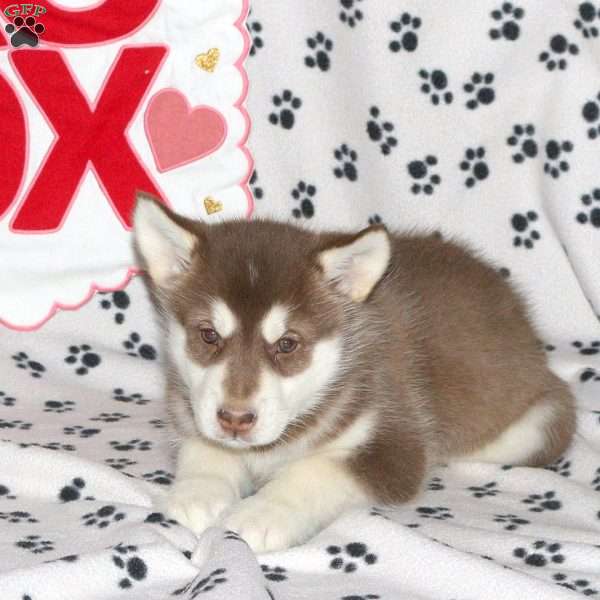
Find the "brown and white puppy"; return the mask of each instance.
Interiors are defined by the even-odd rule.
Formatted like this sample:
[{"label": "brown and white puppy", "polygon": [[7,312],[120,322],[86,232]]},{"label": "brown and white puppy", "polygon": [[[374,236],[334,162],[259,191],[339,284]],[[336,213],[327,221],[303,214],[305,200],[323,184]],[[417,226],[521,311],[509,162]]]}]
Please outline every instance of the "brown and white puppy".
[{"label": "brown and white puppy", "polygon": [[281,549],[304,541],[348,508],[375,503],[380,505],[404,502],[418,493],[429,466],[454,458],[536,466],[555,460],[568,447],[575,425],[573,398],[567,386],[550,371],[522,302],[495,270],[458,245],[433,235],[391,234],[379,225],[354,234],[335,232],[315,234],[287,224],[259,220],[225,222],[209,226],[177,215],[141,193],[135,211],[135,243],[164,316],[168,357],[168,402],[179,445],[176,479],[169,503],[169,514],[198,533],[216,523],[238,532],[256,552]]}]

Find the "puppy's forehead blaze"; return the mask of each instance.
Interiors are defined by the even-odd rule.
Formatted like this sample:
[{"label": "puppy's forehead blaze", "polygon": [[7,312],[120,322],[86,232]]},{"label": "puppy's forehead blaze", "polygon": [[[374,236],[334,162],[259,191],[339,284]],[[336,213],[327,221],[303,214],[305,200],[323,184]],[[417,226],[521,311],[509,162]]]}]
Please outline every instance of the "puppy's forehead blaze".
[{"label": "puppy's forehead blaze", "polygon": [[220,299],[216,299],[211,302],[211,310],[212,322],[215,328],[223,338],[230,337],[238,329],[238,321],[235,315],[224,300]]},{"label": "puppy's forehead blaze", "polygon": [[268,310],[261,323],[261,332],[264,339],[271,344],[275,343],[287,330],[288,310],[282,304],[276,304]]}]

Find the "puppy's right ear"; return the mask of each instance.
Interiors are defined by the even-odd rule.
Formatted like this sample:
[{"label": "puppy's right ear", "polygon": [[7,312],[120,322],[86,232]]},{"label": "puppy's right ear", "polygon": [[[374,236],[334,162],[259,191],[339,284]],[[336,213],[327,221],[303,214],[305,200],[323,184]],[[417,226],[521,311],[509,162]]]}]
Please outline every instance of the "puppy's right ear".
[{"label": "puppy's right ear", "polygon": [[133,230],[135,246],[144,263],[145,268],[156,285],[163,286],[174,276],[188,268],[191,260],[191,256],[198,239],[194,234],[183,225],[186,220],[174,213],[160,202],[158,198],[144,192],[137,192],[134,214],[134,225]]}]

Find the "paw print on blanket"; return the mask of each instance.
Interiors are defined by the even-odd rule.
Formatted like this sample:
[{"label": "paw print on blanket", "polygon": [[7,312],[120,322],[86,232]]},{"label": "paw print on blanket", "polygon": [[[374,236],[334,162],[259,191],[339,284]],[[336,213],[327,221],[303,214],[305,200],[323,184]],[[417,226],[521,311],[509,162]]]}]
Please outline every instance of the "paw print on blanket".
[{"label": "paw print on blanket", "polygon": [[266,579],[270,581],[279,582],[284,581],[288,579],[287,574],[286,576],[287,570],[283,567],[278,566],[272,567],[265,564],[261,564],[261,569]]},{"label": "paw print on blanket", "polygon": [[445,487],[441,478],[436,476],[433,476],[427,485],[427,489],[431,491],[440,491],[445,489]]},{"label": "paw print on blanket", "polygon": [[440,506],[434,507],[421,506],[416,509],[417,514],[422,518],[432,519],[439,520],[445,520],[455,518],[451,513],[449,508]]},{"label": "paw print on blanket", "polygon": [[520,164],[529,158],[535,158],[538,153],[538,145],[534,138],[535,132],[535,128],[533,124],[529,123],[527,124],[515,124],[513,127],[513,132],[511,136],[507,138],[507,144],[517,150],[512,155],[513,162]]},{"label": "paw print on blanket", "polygon": [[99,421],[108,423],[119,422],[125,419],[130,418],[130,416],[122,413],[116,412],[109,413],[103,412],[98,415],[98,416],[90,418],[91,421]]},{"label": "paw print on blanket", "polygon": [[70,365],[78,365],[75,371],[77,375],[84,375],[88,374],[89,370],[97,367],[101,362],[101,358],[97,353],[93,352],[91,347],[87,344],[80,345],[73,345],[68,348],[69,355],[63,360]]},{"label": "paw print on blanket", "polygon": [[86,428],[79,425],[69,426],[63,428],[63,433],[66,435],[76,435],[80,438],[84,439],[92,437],[97,434],[101,432],[101,430],[96,428]]},{"label": "paw print on blanket", "polygon": [[380,117],[380,109],[376,106],[372,106],[370,109],[369,114],[371,118],[367,121],[366,130],[369,137],[373,142],[378,143],[381,151],[383,155],[389,155],[391,151],[397,144],[397,138],[393,136],[394,126],[391,122],[382,120]]},{"label": "paw print on blanket", "polygon": [[167,518],[163,513],[159,512],[153,512],[148,515],[143,522],[154,524],[164,528],[170,528],[175,525],[179,525],[177,521],[173,519]]},{"label": "paw print on blanket", "polygon": [[258,21],[252,18],[252,10],[250,9],[247,20],[246,25],[252,39],[252,44],[248,54],[253,57],[259,49],[263,48],[264,44],[261,34],[263,30],[262,24]]},{"label": "paw print on blanket", "polygon": [[46,369],[42,364],[36,361],[30,359],[27,353],[21,351],[11,357],[15,362],[15,366],[20,369],[28,371],[33,378],[41,378]]},{"label": "paw print on blanket", "polygon": [[118,451],[130,451],[134,450],[147,451],[152,449],[153,443],[152,441],[137,439],[138,438],[127,441],[121,441],[113,440],[108,443],[114,449]]},{"label": "paw print on blanket", "polygon": [[139,582],[145,579],[148,573],[148,568],[144,560],[137,555],[138,548],[136,546],[120,543],[112,548],[113,552],[112,559],[113,564],[120,570],[124,572],[125,576],[118,581],[118,587],[122,589],[127,589],[132,587],[135,582]]},{"label": "paw print on blanket", "polygon": [[418,73],[420,78],[423,82],[420,88],[421,92],[429,96],[431,103],[436,106],[442,103],[447,104],[451,104],[453,100],[453,93],[448,90],[448,78],[445,72],[439,69],[435,69],[431,71],[422,68]]},{"label": "paw print on blanket", "polygon": [[264,192],[263,188],[258,185],[259,183],[258,171],[255,169],[252,174],[249,180],[249,185],[254,198],[257,200],[261,200],[264,196]]},{"label": "paw print on blanket", "polygon": [[356,571],[360,565],[368,566],[377,563],[377,556],[369,551],[368,547],[364,543],[354,542],[341,547],[336,545],[331,545],[326,548],[326,552],[330,555],[335,557],[329,563],[329,568],[337,570],[343,569],[344,572],[349,573]]},{"label": "paw print on blanket", "polygon": [[312,184],[308,184],[303,181],[299,181],[296,187],[292,190],[291,195],[294,200],[300,203],[299,207],[292,208],[292,215],[297,219],[302,217],[307,218],[312,218],[314,215],[315,209],[313,201],[317,192],[316,186]]},{"label": "paw print on blanket", "polygon": [[305,65],[310,68],[318,67],[322,72],[329,70],[331,64],[330,53],[333,49],[333,42],[320,31],[318,31],[314,37],[307,38],[306,43],[309,48],[314,51],[312,55],[305,56]]},{"label": "paw print on blanket", "polygon": [[10,407],[15,406],[16,402],[16,398],[13,397],[8,395],[3,391],[0,391],[0,405]]},{"label": "paw print on blanket", "polygon": [[590,223],[589,224],[596,228],[600,228],[600,188],[595,188],[589,193],[583,194],[580,199],[582,203],[587,210],[586,212],[578,212],[576,216],[576,221],[583,225]]},{"label": "paw print on blanket", "polygon": [[105,528],[112,524],[120,521],[126,518],[126,514],[122,512],[117,511],[116,507],[111,505],[106,505],[97,510],[97,511],[84,514],[81,518],[84,526],[94,526],[100,529]]},{"label": "paw print on blanket", "polygon": [[383,221],[380,215],[378,214],[374,214],[368,218],[368,225],[370,226],[379,225],[383,223]]},{"label": "paw print on blanket", "polygon": [[7,24],[4,29],[10,36],[11,45],[16,48],[25,45],[32,47],[38,46],[39,36],[43,34],[45,30],[44,25],[36,22],[35,16],[28,16],[24,19],[22,16],[17,16],[12,23]]},{"label": "paw print on blanket", "polygon": [[571,460],[568,460],[564,457],[560,457],[553,463],[545,467],[546,470],[549,470],[557,473],[564,477],[571,477]]},{"label": "paw print on blanket", "polygon": [[587,579],[574,579],[570,580],[566,574],[560,573],[555,573],[553,576],[554,581],[560,586],[580,593],[586,596],[592,596],[598,594],[598,590],[591,587],[592,584]]},{"label": "paw print on blanket", "polygon": [[0,429],[11,429],[28,430],[32,428],[32,423],[23,421],[19,419],[20,420],[15,420],[7,421],[9,420],[0,419]]},{"label": "paw print on blanket", "polygon": [[586,101],[582,108],[582,116],[588,127],[587,132],[588,138],[593,140],[600,136],[600,91],[594,99]]},{"label": "paw print on blanket", "polygon": [[397,34],[396,38],[389,42],[389,49],[393,52],[398,52],[402,50],[408,52],[414,52],[418,46],[418,36],[417,32],[420,28],[422,23],[421,18],[413,16],[410,13],[404,12],[397,20],[390,22],[390,28],[393,33]]},{"label": "paw print on blanket", "polygon": [[12,493],[11,492],[10,488],[3,484],[0,484],[0,500],[4,499],[8,499],[12,500],[17,498],[17,496]]},{"label": "paw print on blanket", "polygon": [[16,547],[27,550],[34,554],[42,554],[54,550],[54,542],[50,540],[42,539],[40,535],[28,535],[15,543]]},{"label": "paw print on blanket", "polygon": [[355,164],[358,160],[358,156],[356,152],[350,148],[345,143],[334,150],[334,157],[337,161],[337,165],[333,170],[335,177],[340,179],[345,178],[352,182],[356,181],[358,178],[358,171]]},{"label": "paw print on blanket", "polygon": [[[579,377],[580,382],[585,383],[589,381],[593,381],[597,382],[600,381],[600,372],[596,371],[597,370],[593,368],[589,367],[584,369],[581,373]],[[597,413],[600,411],[593,411]]]},{"label": "paw print on blanket", "polygon": [[44,403],[44,412],[52,412],[60,414],[73,411],[75,406],[75,402],[70,400],[64,401],[49,400]]},{"label": "paw print on blanket", "polygon": [[464,105],[470,110],[474,110],[483,105],[490,105],[495,99],[495,92],[492,86],[495,78],[494,74],[490,72],[482,73],[478,72],[474,72],[469,81],[464,84],[463,88],[469,97]]},{"label": "paw print on blanket", "polygon": [[140,357],[146,360],[155,360],[157,357],[157,351],[152,345],[142,342],[140,334],[136,332],[131,332],[127,340],[123,341],[122,346],[128,351],[127,354],[133,357]]},{"label": "paw print on blanket", "polygon": [[344,596],[340,599],[342,600],[378,600],[382,597],[376,594],[367,594],[365,595],[357,595]]},{"label": "paw print on blanket", "polygon": [[224,576],[228,571],[224,568],[219,568],[212,571],[209,575],[193,581],[193,582],[173,592],[172,595],[176,596],[186,593],[186,600],[195,600],[199,594],[209,592],[219,585],[227,582],[229,580]]},{"label": "paw print on blanket", "polygon": [[600,353],[600,340],[592,340],[589,344],[585,344],[578,340],[573,342],[572,341],[572,346],[576,348],[580,354],[587,356],[592,356]]},{"label": "paw print on blanket", "polygon": [[476,183],[484,180],[489,176],[490,172],[489,168],[485,160],[485,148],[481,146],[474,148],[467,148],[464,155],[464,158],[459,165],[460,169],[469,173],[465,181],[465,186],[468,188],[472,188]]},{"label": "paw print on blanket", "polygon": [[362,11],[359,7],[361,0],[340,0],[341,7],[342,9],[339,14],[340,21],[352,28],[354,28],[358,22],[362,20],[364,15]]},{"label": "paw print on blanket", "polygon": [[121,325],[125,320],[125,312],[130,305],[131,301],[128,293],[124,291],[118,291],[114,292],[101,292],[98,294],[105,297],[98,303],[103,310],[117,309],[114,315],[114,322]]},{"label": "paw print on blanket", "polygon": [[4,520],[9,523],[17,524],[24,523],[37,523],[40,521],[34,517],[31,513],[24,511],[14,511],[10,512],[0,512],[0,520]]},{"label": "paw print on blanket", "polygon": [[128,403],[132,403],[138,405],[143,405],[147,404],[151,401],[145,397],[140,393],[135,393],[127,394],[123,388],[114,388],[113,391],[113,399],[120,402]]},{"label": "paw print on blanket", "polygon": [[530,505],[529,511],[534,512],[541,512],[548,510],[556,511],[561,509],[562,504],[556,496],[556,492],[552,491],[547,491],[540,494],[535,493],[522,500],[522,503]]},{"label": "paw print on blanket", "polygon": [[497,9],[493,10],[490,14],[491,18],[496,22],[493,28],[489,30],[489,35],[492,40],[499,40],[504,39],[510,41],[514,41],[518,39],[520,34],[520,26],[518,22],[524,17],[525,11],[520,7],[516,6],[509,2],[505,2]]},{"label": "paw print on blanket", "polygon": [[284,89],[281,95],[274,95],[272,98],[272,102],[277,110],[270,113],[269,120],[273,125],[278,125],[287,130],[292,129],[295,123],[295,113],[302,105],[301,99],[293,95],[293,93],[288,89]]},{"label": "paw print on blanket", "polygon": [[472,496],[476,498],[493,497],[499,494],[501,492],[497,487],[497,482],[493,481],[485,484],[481,486],[473,486],[466,488],[472,492]]},{"label": "paw print on blanket", "polygon": [[433,167],[438,164],[438,159],[432,155],[428,155],[422,160],[414,160],[407,164],[407,169],[410,175],[416,182],[411,187],[411,192],[416,195],[423,193],[427,195],[431,195],[435,192],[435,187],[441,183],[441,179],[440,175],[436,173],[432,173]]},{"label": "paw print on blanket", "polygon": [[495,515],[493,521],[504,525],[504,529],[509,531],[513,531],[524,525],[530,524],[530,521],[519,517],[513,514],[502,514],[498,515]]},{"label": "paw print on blanket", "polygon": [[591,2],[584,2],[579,5],[578,9],[579,17],[573,23],[576,28],[581,31],[584,38],[596,38],[599,34],[599,29],[596,23],[600,17],[600,10]]},{"label": "paw print on blanket", "polygon": [[[58,497],[63,503],[80,500],[82,495],[82,490],[86,487],[86,483],[84,479],[80,477],[77,477],[73,479],[66,485],[62,487],[58,494]],[[93,496],[86,496],[84,500],[94,500]]]},{"label": "paw print on blanket", "polygon": [[173,474],[161,469],[151,472],[142,474],[143,479],[147,480],[147,481],[161,485],[171,485],[175,479]]},{"label": "paw print on blanket", "polygon": [[545,147],[546,159],[547,159],[544,164],[544,172],[555,179],[559,178],[561,174],[569,171],[570,166],[566,158],[566,154],[571,153],[574,147],[573,143],[568,140],[559,141],[552,139],[547,142]]},{"label": "paw print on blanket", "polygon": [[518,558],[522,559],[525,564],[536,567],[543,567],[552,563],[559,564],[565,562],[565,556],[559,552],[562,548],[561,544],[548,542],[539,540],[531,544],[529,548],[518,547],[513,550],[513,555]]},{"label": "paw print on blanket", "polygon": [[534,211],[529,211],[524,214],[516,213],[511,217],[511,227],[518,233],[513,238],[513,246],[518,247],[524,246],[527,249],[532,249],[536,241],[540,240],[541,237],[540,232],[533,228],[531,224],[538,220],[538,214]]},{"label": "paw print on blanket", "polygon": [[109,466],[115,469],[120,471],[129,466],[132,466],[138,463],[137,462],[128,458],[107,458],[104,462]]},{"label": "paw print on blanket", "polygon": [[560,70],[565,70],[568,65],[567,57],[576,55],[580,52],[577,45],[569,42],[567,38],[561,34],[556,34],[551,37],[549,41],[549,49],[540,53],[539,57],[539,61],[543,63],[548,71],[553,71],[558,68]]}]

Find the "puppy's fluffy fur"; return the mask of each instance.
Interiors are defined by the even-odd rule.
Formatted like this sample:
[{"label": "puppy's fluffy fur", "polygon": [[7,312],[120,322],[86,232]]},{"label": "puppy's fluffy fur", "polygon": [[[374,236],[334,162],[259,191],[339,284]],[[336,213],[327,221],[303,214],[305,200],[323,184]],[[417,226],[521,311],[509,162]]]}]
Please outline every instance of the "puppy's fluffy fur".
[{"label": "puppy's fluffy fur", "polygon": [[566,385],[551,372],[521,300],[496,271],[461,246],[434,235],[392,234],[379,225],[354,234],[331,232],[315,234],[290,225],[267,221],[227,222],[209,226],[180,217],[142,193],[135,212],[135,244],[164,317],[168,350],[168,403],[179,441],[177,475],[169,503],[170,514],[199,533],[214,523],[239,532],[256,551],[276,550],[302,542],[351,506],[404,502],[417,494],[430,465],[454,458],[536,466],[554,461],[569,445],[575,425],[573,399]]}]

